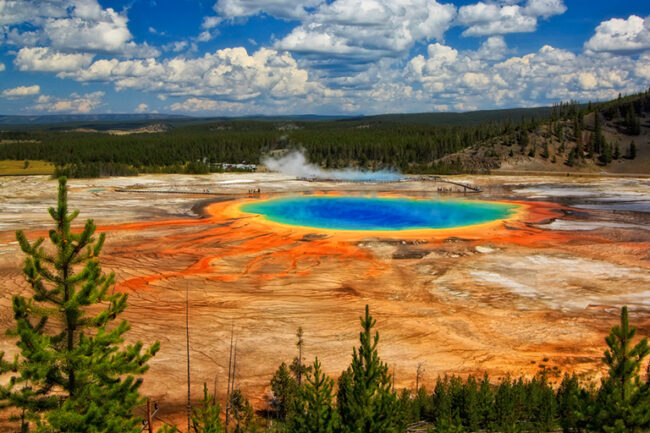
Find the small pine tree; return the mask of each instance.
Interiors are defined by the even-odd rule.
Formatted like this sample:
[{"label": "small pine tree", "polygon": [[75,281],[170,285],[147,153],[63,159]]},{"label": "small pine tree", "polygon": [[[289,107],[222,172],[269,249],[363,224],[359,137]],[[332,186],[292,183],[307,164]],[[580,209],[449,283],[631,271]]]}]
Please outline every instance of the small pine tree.
[{"label": "small pine tree", "polygon": [[333,405],[333,393],[334,381],[321,372],[321,363],[316,358],[313,364],[313,374],[307,373],[306,378],[306,382],[300,390],[295,412],[289,420],[288,424],[290,433],[332,433],[338,429],[338,417]]},{"label": "small pine tree", "polygon": [[580,391],[578,379],[575,375],[569,375],[567,372],[564,376],[556,395],[558,411],[559,423],[564,433],[569,433],[578,432],[580,428],[580,404],[579,395]]},{"label": "small pine tree", "polygon": [[297,340],[296,345],[298,352],[298,356],[294,358],[289,368],[294,375],[299,388],[302,384],[302,379],[305,374],[311,371],[311,367],[304,364],[302,360],[303,358],[302,354],[304,347],[303,331],[302,327],[299,327],[296,333]]},{"label": "small pine tree", "polygon": [[275,400],[276,417],[278,420],[285,421],[289,415],[294,406],[295,400],[299,389],[297,383],[286,364],[283,362],[277,370],[272,378],[270,383],[272,392]]},{"label": "small pine tree", "polygon": [[[143,400],[138,391],[143,379],[135,379],[134,375],[141,375],[148,369],[147,362],[159,349],[158,341],[146,350],[141,342],[123,346],[124,335],[130,328],[126,320],[111,326],[118,316],[126,307],[127,295],[107,293],[114,281],[114,274],[104,275],[97,260],[105,239],[104,234],[94,239],[95,226],[92,220],[88,220],[80,234],[72,233],[70,225],[80,212],[68,213],[66,178],[59,178],[58,207],[48,209],[57,226],[49,232],[49,239],[57,251],[53,254],[45,250],[42,237],[31,244],[21,230],[16,233],[22,251],[27,255],[23,271],[33,292],[29,299],[16,294],[12,300],[15,324],[8,334],[17,338],[20,358],[17,368],[18,374],[11,379],[14,388],[19,389],[9,394],[10,403],[24,412],[31,421],[46,432],[140,432],[140,421],[132,412]],[[105,307],[97,313],[99,305]]]},{"label": "small pine tree", "polygon": [[635,159],[637,151],[636,144],[634,140],[632,140],[629,146],[628,153],[628,158],[631,159]]},{"label": "small pine tree", "polygon": [[549,151],[548,142],[545,142],[544,145],[543,150],[541,154],[541,155],[544,159],[548,159],[550,155]]},{"label": "small pine tree", "polygon": [[208,393],[207,383],[204,383],[203,388],[203,397],[200,402],[200,407],[192,407],[191,420],[191,425],[193,433],[222,433],[223,429],[220,417],[220,405],[216,400],[215,396]]},{"label": "small pine tree", "polygon": [[371,331],[376,322],[369,313],[369,308],[366,304],[365,317],[360,318],[363,330],[360,334],[360,345],[358,349],[354,348],[352,362],[347,371],[343,373],[339,381],[339,406],[342,424],[342,431],[352,433],[392,433],[397,431],[398,418],[396,401],[397,397],[392,390],[391,377],[388,371],[388,366],[380,360],[377,350],[379,339],[379,333],[372,336]]},{"label": "small pine tree", "polygon": [[608,367],[608,377],[604,379],[596,402],[592,427],[608,433],[635,432],[646,431],[650,426],[650,404],[649,385],[641,381],[639,374],[642,362],[650,352],[647,339],[643,338],[635,346],[631,345],[636,333],[636,328],[629,325],[627,306],[622,308],[620,325],[613,327],[606,339],[609,349],[605,351],[603,360]]},{"label": "small pine tree", "polygon": [[242,433],[246,432],[253,418],[253,409],[248,400],[242,393],[240,389],[237,388],[232,391],[229,400],[230,414],[235,424],[234,433]]},{"label": "small pine tree", "polygon": [[620,157],[621,156],[619,143],[617,142],[614,149],[614,153],[613,158],[616,160],[618,160]]}]

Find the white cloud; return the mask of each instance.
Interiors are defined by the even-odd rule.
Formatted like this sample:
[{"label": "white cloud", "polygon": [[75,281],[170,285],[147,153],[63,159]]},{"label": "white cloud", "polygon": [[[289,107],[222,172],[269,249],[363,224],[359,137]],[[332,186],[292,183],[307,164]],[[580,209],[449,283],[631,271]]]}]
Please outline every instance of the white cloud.
[{"label": "white cloud", "polygon": [[600,23],[596,29],[594,34],[585,44],[585,49],[594,52],[608,52],[622,54],[632,54],[650,50],[650,15],[644,19],[636,15],[632,15],[627,19],[620,19],[616,18]]},{"label": "white cloud", "polygon": [[322,0],[218,0],[213,9],[222,16],[228,18],[247,17],[263,13],[283,19],[295,19],[304,17],[308,14],[305,8],[313,8],[325,2]]},{"label": "white cloud", "polygon": [[179,52],[187,49],[189,45],[187,41],[176,41],[178,42],[174,42],[167,44],[163,45],[163,50],[168,51]]},{"label": "white cloud", "polygon": [[16,97],[36,95],[40,92],[40,85],[32,85],[30,86],[19,86],[15,88],[7,89],[2,92],[2,96],[7,97]]},{"label": "white cloud", "polygon": [[433,0],[336,0],[329,4],[323,4],[313,13],[307,17],[284,38],[276,42],[276,48],[304,54],[331,66],[333,59],[345,59],[345,64],[354,66],[360,63],[374,62],[387,57],[395,58],[405,55],[417,41],[436,39],[441,39],[455,15],[456,9],[452,4],[441,4]]},{"label": "white cloud", "polygon": [[[56,50],[68,52],[97,53],[108,53],[131,57],[139,57],[158,56],[158,50],[145,44],[137,44],[132,41],[132,35],[127,27],[128,19],[125,12],[119,13],[111,8],[102,8],[96,0],[50,0],[46,1],[32,0],[0,0],[0,25],[4,24],[2,31],[7,43],[24,47],[39,45],[48,46]],[[32,29],[27,31],[23,30],[25,23]]]},{"label": "white cloud", "polygon": [[500,60],[505,57],[506,53],[508,52],[508,48],[503,36],[490,36],[487,40],[483,42],[479,49],[476,53],[477,58],[488,60]]},{"label": "white cloud", "polygon": [[204,29],[211,29],[217,26],[221,23],[223,19],[221,17],[215,16],[207,16],[203,18],[203,19],[201,27]]},{"label": "white cloud", "polygon": [[102,105],[102,97],[104,96],[104,92],[99,91],[82,95],[74,93],[70,95],[70,98],[58,98],[50,96],[42,95],[37,99],[37,104],[31,108],[38,111],[53,112],[80,113],[87,113]]},{"label": "white cloud", "polygon": [[90,64],[94,56],[87,53],[67,54],[56,51],[46,47],[26,47],[19,50],[14,60],[14,64],[22,71],[48,71],[52,72],[69,71],[74,71],[87,66]]},{"label": "white cloud", "polygon": [[135,112],[140,113],[145,113],[149,111],[149,108],[147,104],[143,103],[141,103],[136,107]]},{"label": "white cloud", "polygon": [[6,67],[5,67],[4,63],[0,63],[0,72],[5,70]]},{"label": "white cloud", "polygon": [[544,18],[548,18],[551,16],[563,14],[567,9],[562,0],[528,0],[525,9],[525,13],[530,16],[540,16]]},{"label": "white cloud", "polygon": [[218,105],[216,101],[208,99],[200,98],[189,98],[181,103],[175,103],[170,106],[170,109],[174,111],[196,112],[199,111],[212,111],[216,109]]},{"label": "white cloud", "polygon": [[650,76],[650,55],[644,55],[638,59],[617,57],[606,55],[574,54],[568,51],[547,46],[542,47],[539,51],[519,57],[511,57],[501,61],[480,56],[473,52],[460,53],[453,48],[439,44],[431,44],[428,48],[428,56],[417,56],[409,61],[404,72],[405,81],[413,88],[413,92],[422,91],[427,99],[438,105],[456,106],[456,104],[471,104],[483,108],[506,106],[531,106],[556,102],[562,100],[602,100],[616,97],[619,92],[630,94],[648,87],[646,73]]},{"label": "white cloud", "polygon": [[64,17],[67,13],[66,9],[71,2],[67,0],[52,0],[48,1],[32,0],[2,0],[0,3],[0,25],[13,25],[40,20],[48,18]]},{"label": "white cloud", "polygon": [[299,68],[297,63],[289,54],[263,48],[250,55],[243,46],[219,50],[213,53],[207,53],[202,57],[191,59],[176,57],[159,62],[155,59],[131,60],[106,59],[97,60],[86,69],[60,74],[59,77],[69,77],[81,81],[97,81],[112,82],[118,90],[133,89],[176,95],[201,96],[217,96],[221,99],[239,101],[257,98],[284,99],[296,96],[317,95],[325,93],[325,89],[317,83],[310,81],[306,70]]},{"label": "white cloud", "polygon": [[463,33],[464,36],[474,36],[504,34],[518,32],[533,32],[536,28],[537,22],[536,18],[522,14],[522,8],[517,5],[500,6],[496,4],[479,2],[473,5],[464,6],[459,9],[458,18],[459,23],[469,27]]},{"label": "white cloud", "polygon": [[539,17],[545,18],[566,12],[566,7],[562,0],[529,0],[524,7],[517,4],[508,4],[502,5],[495,3],[487,3],[480,1],[475,4],[463,6],[458,11],[457,23],[468,27],[462,34],[466,36],[474,36],[493,35],[524,32],[532,32],[536,30]]}]

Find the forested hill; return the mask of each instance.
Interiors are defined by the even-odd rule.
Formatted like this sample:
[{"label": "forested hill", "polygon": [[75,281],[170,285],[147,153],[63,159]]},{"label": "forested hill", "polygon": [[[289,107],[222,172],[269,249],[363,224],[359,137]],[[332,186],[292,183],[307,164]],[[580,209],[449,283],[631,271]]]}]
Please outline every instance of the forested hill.
[{"label": "forested hill", "polygon": [[144,113],[142,114],[74,114],[52,115],[0,115],[0,127],[5,128],[11,127],[17,129],[28,128],[32,125],[39,125],[36,127],[50,126],[57,126],[65,128],[65,124],[75,123],[100,122],[138,122],[165,119],[184,119],[188,116],[150,113]]},{"label": "forested hill", "polygon": [[644,161],[650,150],[648,143],[650,93],[645,92],[599,104],[563,103],[553,107],[464,113],[426,113],[403,115],[398,114],[353,118],[324,118],[316,116],[300,116],[276,118],[214,119],[183,118],[143,121],[95,122],[89,121],[35,128],[9,129],[0,132],[0,160],[46,160],[60,167],[59,173],[81,177],[159,172],[180,172],[203,173],[221,169],[219,163],[259,163],[265,155],[291,149],[304,149],[311,161],[327,168],[354,166],[373,169],[390,167],[413,173],[437,173],[484,172],[496,169],[587,171],[615,165],[623,171],[645,172]]}]

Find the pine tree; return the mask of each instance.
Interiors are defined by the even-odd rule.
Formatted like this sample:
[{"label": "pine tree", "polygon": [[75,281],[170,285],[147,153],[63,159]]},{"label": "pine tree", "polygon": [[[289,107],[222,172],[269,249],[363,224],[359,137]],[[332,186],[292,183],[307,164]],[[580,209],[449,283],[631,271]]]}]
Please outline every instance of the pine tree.
[{"label": "pine tree", "polygon": [[352,363],[339,381],[339,404],[342,426],[342,431],[352,433],[391,433],[397,431],[398,415],[396,411],[396,396],[392,390],[391,377],[388,371],[388,366],[380,360],[377,350],[379,339],[379,333],[372,336],[371,331],[376,322],[369,313],[369,308],[366,304],[365,317],[360,318],[363,330],[360,334],[360,345],[358,349],[354,348]]},{"label": "pine tree", "polygon": [[300,390],[295,412],[288,421],[289,426],[288,431],[291,433],[333,433],[338,427],[338,416],[333,405],[333,393],[334,381],[321,372],[321,363],[316,358],[313,364],[313,374],[307,373],[306,378],[306,382]]},{"label": "pine tree", "polygon": [[242,433],[246,432],[253,418],[253,409],[248,400],[242,393],[240,389],[236,388],[231,392],[229,404],[231,417],[235,424],[234,433]]},{"label": "pine tree", "polygon": [[298,356],[294,358],[290,366],[289,367],[291,371],[295,376],[298,387],[302,386],[302,378],[306,373],[310,372],[312,367],[304,364],[302,360],[304,356],[302,356],[304,345],[303,335],[303,331],[302,327],[299,327],[296,333],[297,340],[296,345],[298,352]]},{"label": "pine tree", "polygon": [[544,145],[543,150],[541,154],[541,155],[544,159],[548,159],[548,158],[550,155],[549,151],[548,142],[545,142]]},{"label": "pine tree", "polygon": [[216,400],[215,396],[208,393],[207,383],[204,383],[203,390],[203,397],[200,402],[200,407],[192,407],[191,420],[192,431],[195,433],[219,433],[223,432],[223,429],[220,417],[220,405]]},{"label": "pine tree", "polygon": [[143,379],[133,377],[142,374],[148,369],[146,363],[159,349],[158,341],[145,350],[141,342],[124,346],[124,335],[130,328],[126,320],[113,325],[117,317],[126,307],[127,295],[107,292],[114,282],[114,276],[103,274],[97,259],[104,243],[104,234],[94,239],[95,226],[92,220],[88,220],[80,234],[72,233],[70,225],[80,212],[68,213],[66,178],[59,178],[58,207],[48,209],[57,226],[49,232],[49,238],[56,250],[53,254],[44,249],[42,237],[31,244],[21,230],[16,233],[22,251],[27,255],[23,271],[33,292],[30,298],[17,295],[13,296],[12,303],[16,325],[7,334],[16,337],[20,353],[17,375],[11,379],[15,392],[10,393],[9,398],[12,405],[24,411],[29,419],[38,426],[40,431],[57,432],[140,432],[140,421],[132,412],[143,400],[138,391]]},{"label": "pine tree", "polygon": [[631,159],[635,159],[637,151],[636,144],[634,140],[632,140],[629,146],[628,153],[628,158]]},{"label": "pine tree", "polygon": [[274,398],[276,407],[276,418],[282,421],[285,421],[293,408],[296,397],[299,389],[296,381],[292,376],[287,365],[283,362],[277,370],[272,378],[270,383]]},{"label": "pine tree", "polygon": [[640,432],[650,428],[650,404],[649,385],[641,381],[639,374],[643,360],[650,352],[647,339],[643,338],[635,346],[631,345],[636,333],[636,328],[629,325],[627,306],[622,308],[620,325],[613,327],[606,339],[609,349],[605,351],[603,360],[608,367],[608,377],[604,379],[596,401],[592,427],[608,433],[631,432]]},{"label": "pine tree", "polygon": [[566,373],[557,392],[557,400],[559,423],[564,433],[569,433],[578,432],[580,427],[580,416],[579,412],[580,408],[579,394],[580,390],[577,376]]}]

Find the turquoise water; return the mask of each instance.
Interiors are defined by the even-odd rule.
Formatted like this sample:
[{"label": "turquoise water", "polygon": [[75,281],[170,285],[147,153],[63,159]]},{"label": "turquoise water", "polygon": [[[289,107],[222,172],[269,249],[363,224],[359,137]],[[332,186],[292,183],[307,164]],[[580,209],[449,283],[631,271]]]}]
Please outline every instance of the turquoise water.
[{"label": "turquoise water", "polygon": [[419,200],[404,198],[302,196],[292,196],[244,204],[241,208],[243,212],[263,215],[268,220],[279,223],[328,229],[351,230],[379,230],[440,229],[473,225],[510,217],[517,206],[503,203],[468,200]]}]

